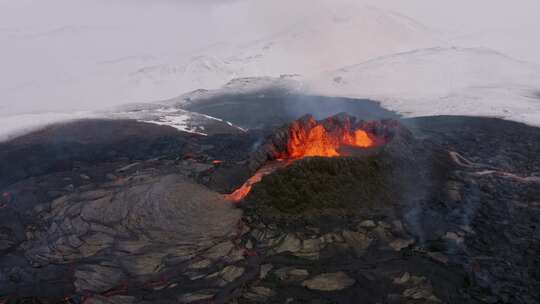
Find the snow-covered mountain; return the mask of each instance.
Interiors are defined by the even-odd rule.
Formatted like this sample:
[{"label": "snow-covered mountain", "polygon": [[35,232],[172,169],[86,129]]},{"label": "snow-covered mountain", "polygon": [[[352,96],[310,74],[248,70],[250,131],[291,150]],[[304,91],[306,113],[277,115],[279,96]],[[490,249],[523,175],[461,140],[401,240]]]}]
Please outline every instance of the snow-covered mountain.
[{"label": "snow-covered mountain", "polygon": [[540,125],[540,102],[538,94],[540,90],[540,67],[536,65],[511,58],[493,50],[482,48],[459,48],[455,47],[445,48],[438,47],[417,50],[379,57],[362,63],[323,73],[308,80],[306,85],[310,93],[326,95],[370,98],[380,101],[383,106],[409,116],[439,115],[480,115],[502,117],[531,124]]},{"label": "snow-covered mountain", "polygon": [[273,75],[298,73],[303,75],[307,75],[324,70],[336,68],[383,55],[443,43],[436,39],[436,34],[423,25],[409,18],[391,12],[370,7],[347,6],[337,7],[334,11],[322,13],[306,20],[288,30],[257,42],[242,46],[243,52],[228,60],[242,67],[242,72],[251,75]]},{"label": "snow-covered mountain", "polygon": [[260,94],[264,95],[266,92],[273,91],[278,91],[281,93],[295,94],[293,93],[302,94],[304,91],[304,84],[301,77],[297,75],[282,75],[278,77],[253,77],[237,78],[233,79],[218,89],[210,90],[198,89],[167,100],[160,101],[157,103],[173,106],[186,106],[197,102],[201,100],[205,100],[222,96],[233,95]]},{"label": "snow-covered mountain", "polygon": [[[445,37],[450,37],[406,16],[389,10],[365,6],[363,1],[320,1],[308,8],[298,4],[279,8],[292,11],[279,22],[259,22],[272,29],[253,29],[265,33],[255,38],[219,39],[193,34],[202,24],[193,17],[185,22],[178,18],[181,6],[166,4],[137,7],[122,3],[108,4],[91,13],[65,0],[70,12],[82,15],[61,16],[67,20],[56,24],[47,18],[43,24],[31,22],[45,13],[28,17],[29,27],[18,23],[22,17],[0,12],[0,47],[4,55],[0,57],[0,64],[4,73],[0,73],[0,138],[52,122],[84,117],[124,117],[134,114],[129,111],[107,110],[121,104],[159,102],[160,106],[147,111],[160,110],[149,121],[172,124],[181,129],[201,132],[192,122],[207,120],[188,118],[191,114],[173,112],[170,106],[225,94],[242,94],[275,87],[300,93],[379,99],[385,107],[407,115],[462,114],[498,116],[540,125],[539,93],[540,87],[539,68],[485,48],[453,48]],[[116,12],[128,9],[132,18],[118,19]],[[254,25],[253,18],[250,23],[241,24],[240,31]],[[43,10],[56,11],[51,5],[41,4]],[[106,16],[106,22],[97,20],[94,16]],[[266,16],[266,12],[258,12],[257,19]],[[14,25],[6,23],[9,18]],[[223,16],[217,13],[220,22]]]},{"label": "snow-covered mountain", "polygon": [[[159,51],[159,43],[150,47],[129,40],[127,45],[115,43],[134,36],[124,34],[125,27],[73,26],[63,26],[50,29],[21,29],[0,32],[0,43],[11,59],[0,57],[0,63],[4,62],[7,69],[15,72],[0,78],[3,82],[0,86],[0,120],[11,127],[3,129],[10,132],[36,125],[34,118],[21,120],[15,125],[12,121],[14,116],[41,113],[46,117],[36,120],[48,122],[64,119],[74,112],[90,112],[122,104],[167,100],[194,90],[218,89],[225,85],[225,91],[229,92],[255,89],[277,84],[272,80],[268,83],[263,80],[265,76],[279,77],[285,74],[313,75],[327,69],[334,69],[366,60],[374,56],[439,44],[435,33],[416,21],[388,11],[357,5],[329,5],[333,9],[315,8],[311,15],[305,16],[273,34],[249,41],[212,43],[205,47],[189,52],[168,50],[170,41],[163,45],[163,50]],[[249,81],[250,77],[257,77],[257,81]],[[96,51],[88,54],[88,48]]]},{"label": "snow-covered mountain", "polygon": [[[349,6],[337,6],[332,12],[322,11],[306,19],[300,20],[293,26],[268,37],[264,37],[258,40],[235,45],[224,43],[217,44],[205,49],[189,58],[167,59],[169,63],[145,66],[129,74],[129,82],[136,87],[155,87],[163,92],[177,92],[201,89],[215,89],[233,79],[257,76],[269,76],[276,77],[285,74],[311,75],[329,69],[334,69],[366,60],[378,56],[429,46],[446,44],[437,38],[436,33],[425,26],[409,18],[392,12],[371,7]],[[177,59],[178,64],[169,64]]]}]

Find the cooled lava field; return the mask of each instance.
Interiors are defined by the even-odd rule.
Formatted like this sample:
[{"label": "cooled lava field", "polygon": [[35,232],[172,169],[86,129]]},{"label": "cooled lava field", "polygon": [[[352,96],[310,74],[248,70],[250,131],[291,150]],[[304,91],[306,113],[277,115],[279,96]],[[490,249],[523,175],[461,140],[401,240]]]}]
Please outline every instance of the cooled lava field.
[{"label": "cooled lava field", "polygon": [[223,119],[243,128],[245,132],[217,126],[207,136],[179,131],[171,127],[129,120],[83,120],[48,127],[0,144],[0,303],[105,303],[109,304],[184,303],[540,303],[540,128],[494,118],[443,116],[404,119],[369,100],[353,100],[307,96],[253,95],[213,98],[188,105],[184,109]]}]

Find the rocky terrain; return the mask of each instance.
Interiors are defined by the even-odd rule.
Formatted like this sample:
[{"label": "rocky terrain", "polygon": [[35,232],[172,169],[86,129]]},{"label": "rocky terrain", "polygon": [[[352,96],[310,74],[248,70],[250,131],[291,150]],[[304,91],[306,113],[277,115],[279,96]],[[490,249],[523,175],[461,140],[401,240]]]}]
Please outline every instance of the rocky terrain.
[{"label": "rocky terrain", "polygon": [[[540,158],[540,129],[498,119],[455,117],[428,117],[400,120],[403,133],[372,154],[349,157],[301,159],[266,176],[240,204],[230,203],[223,194],[231,193],[253,174],[252,157],[274,130],[225,131],[205,136],[181,132],[169,127],[130,121],[90,120],[55,126],[0,144],[0,303],[454,303],[538,303],[540,299]],[[240,126],[243,122],[226,119]]]}]

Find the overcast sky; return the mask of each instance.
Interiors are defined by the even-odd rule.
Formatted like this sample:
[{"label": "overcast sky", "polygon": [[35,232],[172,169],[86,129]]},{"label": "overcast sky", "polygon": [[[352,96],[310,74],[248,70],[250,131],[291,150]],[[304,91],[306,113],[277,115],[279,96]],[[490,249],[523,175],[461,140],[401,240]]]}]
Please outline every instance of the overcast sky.
[{"label": "overcast sky", "polygon": [[[515,55],[540,63],[540,43],[537,37],[540,26],[540,0],[463,0],[443,1],[421,0],[224,0],[47,0],[0,0],[0,29],[3,36],[9,31],[31,29],[38,31],[40,27],[45,30],[67,25],[84,25],[100,27],[107,29],[134,27],[133,35],[149,42],[179,44],[170,35],[171,31],[156,31],[155,29],[173,28],[176,36],[186,40],[181,47],[187,49],[220,40],[248,39],[264,35],[283,28],[322,7],[332,7],[346,2],[358,4],[366,4],[389,9],[407,15],[432,27],[442,29],[458,35],[479,39],[483,43],[507,49]],[[132,43],[131,39],[124,39],[124,42]]]},{"label": "overcast sky", "polygon": [[[138,63],[158,59],[163,61],[172,56],[176,58],[189,55],[212,44],[220,42],[237,43],[268,37],[308,18],[343,5],[368,5],[388,9],[410,17],[440,32],[441,36],[459,45],[490,47],[516,58],[540,64],[540,0],[455,0],[449,1],[417,0],[166,0],[0,0],[0,116],[43,110],[51,107],[54,111],[84,109],[86,105],[102,106],[111,103],[100,96],[121,96],[116,87],[115,78],[128,70],[127,66],[117,70],[103,72],[103,64],[137,57]],[[87,84],[96,80],[94,87]]]}]

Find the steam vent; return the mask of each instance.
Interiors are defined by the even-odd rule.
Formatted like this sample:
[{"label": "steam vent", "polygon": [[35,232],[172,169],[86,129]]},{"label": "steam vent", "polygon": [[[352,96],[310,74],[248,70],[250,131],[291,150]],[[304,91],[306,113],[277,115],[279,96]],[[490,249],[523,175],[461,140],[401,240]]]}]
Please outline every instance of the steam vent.
[{"label": "steam vent", "polygon": [[[283,123],[267,117],[267,124],[259,129],[238,121],[203,120],[213,125],[205,135],[178,131],[168,126],[125,120],[86,120],[53,126],[0,144],[0,303],[90,303],[111,304],[192,303],[540,303],[540,241],[538,230],[540,188],[539,129],[492,118],[454,117],[433,117],[402,119],[383,112],[374,117],[359,114],[358,118],[351,114],[307,115]],[[224,104],[207,101],[204,108],[216,115]]]}]

